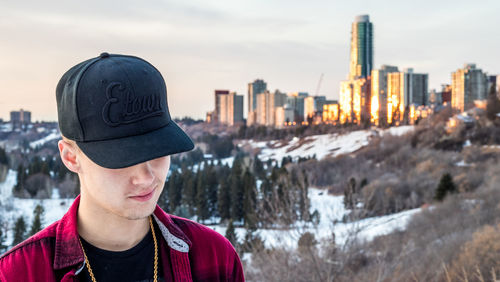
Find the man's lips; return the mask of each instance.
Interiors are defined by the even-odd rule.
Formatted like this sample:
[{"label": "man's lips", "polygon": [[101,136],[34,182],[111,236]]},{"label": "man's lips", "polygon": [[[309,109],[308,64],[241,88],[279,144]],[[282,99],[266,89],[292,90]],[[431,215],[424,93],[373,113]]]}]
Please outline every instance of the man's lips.
[{"label": "man's lips", "polygon": [[142,201],[147,201],[152,198],[152,197],[157,186],[156,184],[153,188],[144,192],[142,192],[136,195],[130,196],[130,198],[135,200]]}]

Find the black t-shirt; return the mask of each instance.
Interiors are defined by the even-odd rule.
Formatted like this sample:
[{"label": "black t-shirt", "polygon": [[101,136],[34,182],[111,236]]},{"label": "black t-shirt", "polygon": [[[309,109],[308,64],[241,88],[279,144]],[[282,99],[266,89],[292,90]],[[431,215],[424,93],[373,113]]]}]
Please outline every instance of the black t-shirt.
[{"label": "black t-shirt", "polygon": [[[90,244],[80,237],[83,246],[96,281],[118,281],[148,282],[153,281],[154,271],[154,243],[152,234],[150,230],[143,240],[129,250],[117,252],[100,249]],[[158,281],[165,281],[160,257],[160,251],[158,250]],[[88,272],[87,265],[79,275],[80,281],[92,281]],[[161,234],[157,227],[155,233],[158,243],[158,248]]]}]

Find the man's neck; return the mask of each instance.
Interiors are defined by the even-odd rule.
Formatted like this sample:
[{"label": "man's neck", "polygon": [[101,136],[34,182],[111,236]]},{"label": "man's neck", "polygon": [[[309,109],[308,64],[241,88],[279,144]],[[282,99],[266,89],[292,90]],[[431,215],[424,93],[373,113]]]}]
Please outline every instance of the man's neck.
[{"label": "man's neck", "polygon": [[81,199],[78,211],[78,232],[81,237],[94,246],[104,250],[115,251],[122,251],[130,249],[139,243],[145,236],[148,232],[150,227],[148,218],[132,220],[107,212],[102,211],[97,208],[89,206],[85,199]]}]

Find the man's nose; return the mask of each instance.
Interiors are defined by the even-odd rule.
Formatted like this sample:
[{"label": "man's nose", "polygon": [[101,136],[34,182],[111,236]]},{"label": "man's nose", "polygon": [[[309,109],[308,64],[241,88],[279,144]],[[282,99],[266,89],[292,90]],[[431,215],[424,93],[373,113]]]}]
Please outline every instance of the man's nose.
[{"label": "man's nose", "polygon": [[144,186],[148,186],[152,185],[153,182],[155,177],[153,171],[150,161],[146,161],[146,162],[141,163],[134,166],[134,169],[132,179],[132,183],[133,185]]}]

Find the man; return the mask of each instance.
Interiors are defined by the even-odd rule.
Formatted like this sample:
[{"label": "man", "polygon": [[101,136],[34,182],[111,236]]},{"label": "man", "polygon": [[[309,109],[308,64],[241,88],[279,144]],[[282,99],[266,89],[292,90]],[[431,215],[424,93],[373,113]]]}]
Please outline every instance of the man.
[{"label": "man", "polygon": [[191,150],[194,146],[191,140],[171,119],[168,108],[165,83],[159,71],[147,62],[136,57],[103,53],[98,57],[80,63],[65,73],[57,85],[56,92],[60,132],[64,136],[58,143],[61,159],[68,169],[78,174],[80,182],[80,193],[64,217],[15,247],[0,258],[0,281],[223,281],[244,281],[241,263],[233,247],[225,238],[209,228],[186,219],[167,214],[156,205],[164,184],[170,164],[170,155]]}]

